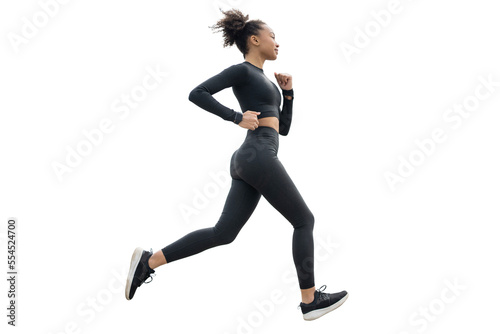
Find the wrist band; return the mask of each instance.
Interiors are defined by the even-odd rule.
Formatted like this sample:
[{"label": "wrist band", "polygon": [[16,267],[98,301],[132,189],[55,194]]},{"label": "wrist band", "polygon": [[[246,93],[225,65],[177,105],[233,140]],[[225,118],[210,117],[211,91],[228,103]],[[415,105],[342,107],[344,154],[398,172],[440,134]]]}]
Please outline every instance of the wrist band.
[{"label": "wrist band", "polygon": [[235,116],[233,120],[233,121],[235,124],[239,124],[242,120],[243,115],[241,113],[237,112],[235,112]]},{"label": "wrist band", "polygon": [[289,90],[282,90],[284,96],[291,96],[293,99],[294,95],[293,88]]}]

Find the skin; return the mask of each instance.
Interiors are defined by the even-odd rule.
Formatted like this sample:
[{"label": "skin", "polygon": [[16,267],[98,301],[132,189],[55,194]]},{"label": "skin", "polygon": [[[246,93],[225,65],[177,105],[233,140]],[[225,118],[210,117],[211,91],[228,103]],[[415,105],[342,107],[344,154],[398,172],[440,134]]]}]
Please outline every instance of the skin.
[{"label": "skin", "polygon": [[[263,68],[265,60],[276,60],[277,58],[279,45],[276,41],[274,31],[267,25],[263,25],[263,27],[259,32],[259,34],[250,36],[248,40],[249,50],[244,59],[257,67]],[[260,126],[264,126],[274,128],[279,133],[279,119],[273,116],[257,119],[257,116],[260,112],[248,110],[243,113],[243,119],[238,125],[243,128],[253,130]],[[274,72],[275,77],[280,88],[287,90],[292,89],[292,76],[287,73],[278,73]],[[148,264],[152,270],[167,263],[165,257],[160,249],[150,257]],[[312,302],[314,299],[315,286],[308,289],[301,289],[302,302],[307,304]],[[292,97],[284,97],[290,99]]]}]

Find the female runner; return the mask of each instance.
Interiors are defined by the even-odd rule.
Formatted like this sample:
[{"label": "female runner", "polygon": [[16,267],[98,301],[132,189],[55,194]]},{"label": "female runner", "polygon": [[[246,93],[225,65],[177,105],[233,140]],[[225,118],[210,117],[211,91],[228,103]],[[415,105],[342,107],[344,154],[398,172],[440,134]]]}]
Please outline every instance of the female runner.
[{"label": "female runner", "polygon": [[[226,12],[222,11],[225,16],[210,28],[223,30],[224,47],[235,44],[242,53],[245,61],[231,66],[195,87],[189,94],[189,100],[204,109],[247,130],[246,138],[240,147],[233,153],[230,163],[231,186],[221,216],[215,226],[193,231],[155,253],[137,247],[132,256],[125,294],[127,299],[132,299],[137,288],[144,282],[149,283],[157,267],[201,252],[209,248],[231,243],[252,214],[262,196],[290,222],[293,227],[292,253],[302,297],[300,305],[304,320],[314,320],[342,305],[349,295],[345,290],[337,293],[325,293],[326,284],[316,290],[314,276],[314,252],[313,235],[314,217],[277,156],[279,143],[279,135],[288,135],[291,124],[294,93],[292,87],[292,76],[285,73],[274,73],[284,99],[282,111],[280,110],[281,94],[275,84],[264,74],[263,67],[265,60],[276,60],[279,46],[275,39],[274,31],[261,20],[250,20],[238,10],[233,9]],[[238,112],[223,105],[211,96],[228,87],[232,88],[243,113]]]}]

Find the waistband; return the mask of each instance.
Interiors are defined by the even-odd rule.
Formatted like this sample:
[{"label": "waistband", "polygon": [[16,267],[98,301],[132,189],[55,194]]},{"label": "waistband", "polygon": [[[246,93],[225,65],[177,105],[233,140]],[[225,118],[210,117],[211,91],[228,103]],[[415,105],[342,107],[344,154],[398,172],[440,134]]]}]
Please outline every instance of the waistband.
[{"label": "waistband", "polygon": [[243,143],[242,142],[242,147],[255,146],[259,151],[265,148],[266,151],[271,151],[275,155],[277,154],[279,147],[279,134],[274,128],[266,126],[260,126],[254,130],[248,130],[246,137]]}]

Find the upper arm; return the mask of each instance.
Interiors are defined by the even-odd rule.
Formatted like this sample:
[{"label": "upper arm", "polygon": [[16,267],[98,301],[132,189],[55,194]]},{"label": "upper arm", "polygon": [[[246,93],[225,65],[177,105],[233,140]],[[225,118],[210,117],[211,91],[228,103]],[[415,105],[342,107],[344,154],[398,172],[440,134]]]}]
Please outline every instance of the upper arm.
[{"label": "upper arm", "polygon": [[201,89],[206,91],[212,95],[226,88],[239,85],[245,84],[249,77],[248,74],[248,68],[241,64],[235,64],[223,70],[219,73],[199,84],[193,91]]},{"label": "upper arm", "polygon": [[229,67],[198,85],[189,93],[189,100],[204,109],[220,117],[225,120],[232,121],[238,124],[236,120],[241,120],[241,113],[227,107],[216,100],[212,95],[220,91],[225,88],[245,84],[249,79],[248,68],[242,64],[237,64]]}]

